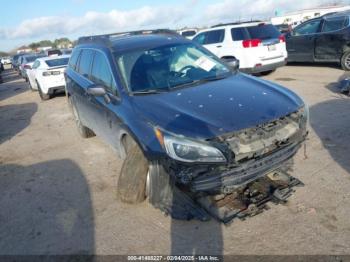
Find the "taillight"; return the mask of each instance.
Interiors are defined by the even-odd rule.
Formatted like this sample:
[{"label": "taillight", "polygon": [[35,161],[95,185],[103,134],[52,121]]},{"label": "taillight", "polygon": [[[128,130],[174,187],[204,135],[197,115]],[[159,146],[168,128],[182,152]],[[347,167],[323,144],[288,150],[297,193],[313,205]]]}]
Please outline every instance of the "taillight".
[{"label": "taillight", "polygon": [[27,64],[25,64],[23,68],[26,69],[31,69],[31,66]]},{"label": "taillight", "polygon": [[282,43],[286,42],[286,40],[284,35],[280,35],[279,38],[280,43]]},{"label": "taillight", "polygon": [[262,41],[259,39],[250,39],[248,40],[243,40],[243,42],[242,43],[244,48],[256,47],[261,46]]}]

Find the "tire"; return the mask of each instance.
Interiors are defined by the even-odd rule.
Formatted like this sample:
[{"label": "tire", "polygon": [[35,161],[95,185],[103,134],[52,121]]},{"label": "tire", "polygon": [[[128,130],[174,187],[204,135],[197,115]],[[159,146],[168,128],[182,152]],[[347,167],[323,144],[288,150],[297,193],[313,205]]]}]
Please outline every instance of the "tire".
[{"label": "tire", "polygon": [[29,89],[34,92],[35,91],[32,86],[30,80],[29,82]]},{"label": "tire", "polygon": [[41,88],[38,82],[37,81],[38,92],[39,90],[39,95],[41,99],[41,100],[46,101],[44,100],[48,100],[52,97],[48,94],[43,93]]},{"label": "tire", "polygon": [[117,195],[120,200],[125,203],[134,204],[143,202],[146,198],[146,188],[147,180],[148,176],[149,164],[148,160],[144,156],[142,151],[134,141],[134,144],[127,153],[126,157],[123,163],[120,175],[118,180],[117,187]]},{"label": "tire", "polygon": [[341,65],[342,69],[346,71],[350,71],[350,51],[346,52],[342,55],[341,61]]},{"label": "tire", "polygon": [[77,110],[76,107],[73,102],[71,97],[69,97],[68,100],[70,106],[73,114],[74,119],[80,135],[84,138],[87,138],[95,136],[94,132],[90,129],[82,124]]}]

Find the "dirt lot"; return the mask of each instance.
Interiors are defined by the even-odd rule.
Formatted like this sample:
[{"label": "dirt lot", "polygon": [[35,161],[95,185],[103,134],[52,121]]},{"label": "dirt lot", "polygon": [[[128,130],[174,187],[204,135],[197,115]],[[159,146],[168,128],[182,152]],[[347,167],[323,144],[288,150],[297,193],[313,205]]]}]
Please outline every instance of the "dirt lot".
[{"label": "dirt lot", "polygon": [[4,83],[0,85],[0,254],[85,254],[89,253],[104,254],[190,254],[194,253],[207,254],[350,254],[350,97],[338,93],[334,83],[345,76],[343,71],[335,67],[325,66],[295,65],[285,67],[266,77],[290,88],[304,98],[310,107],[310,135],[307,144],[307,160],[302,151],[296,156],[294,174],[305,183],[290,199],[287,205],[271,206],[270,210],[244,221],[237,220],[227,227],[216,222],[177,221],[165,216],[147,203],[131,206],[117,201],[115,193],[115,183],[122,163],[109,147],[96,137],[85,140],[79,136],[63,95],[41,103],[38,93],[29,91],[27,84],[11,70],[3,72]]}]

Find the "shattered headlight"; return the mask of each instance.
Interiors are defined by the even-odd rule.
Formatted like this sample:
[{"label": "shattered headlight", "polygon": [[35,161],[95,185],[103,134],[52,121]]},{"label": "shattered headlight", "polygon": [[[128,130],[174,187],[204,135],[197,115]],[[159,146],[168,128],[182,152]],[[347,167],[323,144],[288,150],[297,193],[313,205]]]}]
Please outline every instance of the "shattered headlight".
[{"label": "shattered headlight", "polygon": [[164,147],[168,155],[173,159],[185,162],[207,162],[211,163],[226,162],[226,159],[220,150],[212,146],[208,145],[204,143],[193,141],[185,138],[164,134],[158,129],[155,130],[157,138]]}]

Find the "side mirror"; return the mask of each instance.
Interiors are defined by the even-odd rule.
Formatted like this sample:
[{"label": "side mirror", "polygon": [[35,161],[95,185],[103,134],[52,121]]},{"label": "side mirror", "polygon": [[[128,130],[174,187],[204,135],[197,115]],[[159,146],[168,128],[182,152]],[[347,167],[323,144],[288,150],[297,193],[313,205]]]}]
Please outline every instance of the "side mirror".
[{"label": "side mirror", "polygon": [[100,85],[92,85],[92,86],[87,88],[87,93],[93,96],[99,97],[103,97],[106,103],[110,103],[111,101],[104,87]]},{"label": "side mirror", "polygon": [[222,58],[223,61],[230,67],[235,70],[238,70],[240,65],[240,64],[239,60],[233,57],[229,57],[231,58]]}]

